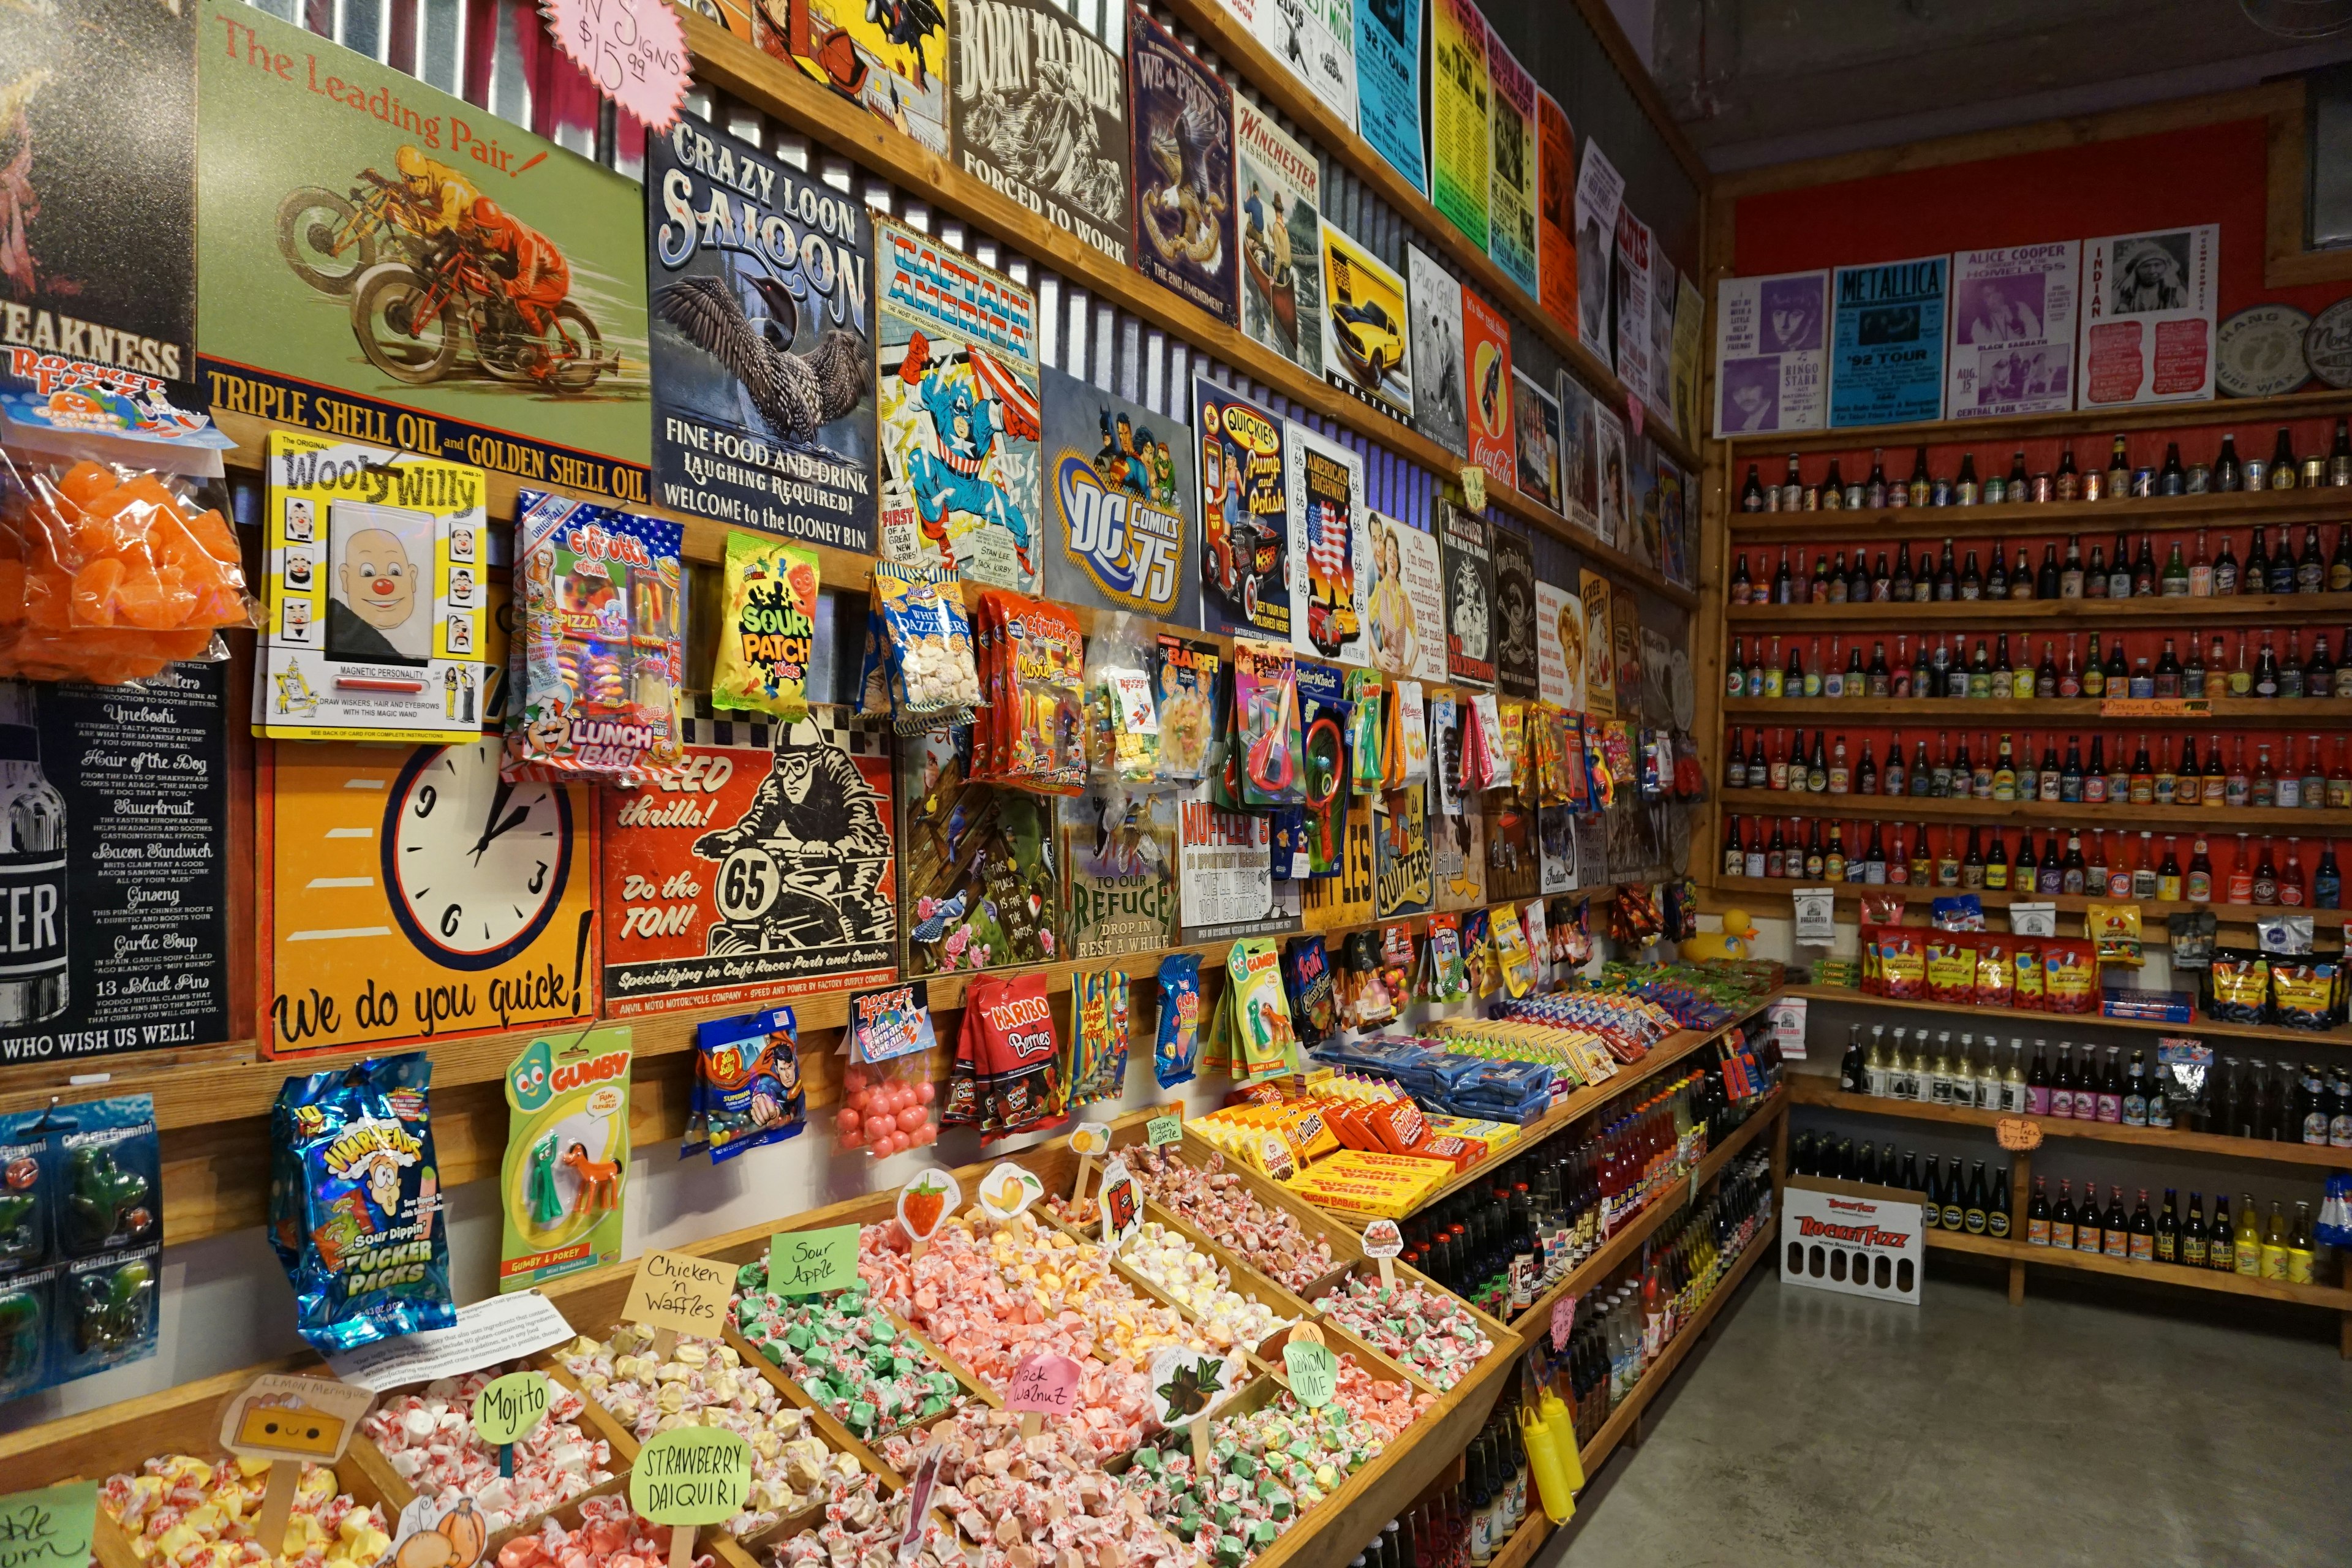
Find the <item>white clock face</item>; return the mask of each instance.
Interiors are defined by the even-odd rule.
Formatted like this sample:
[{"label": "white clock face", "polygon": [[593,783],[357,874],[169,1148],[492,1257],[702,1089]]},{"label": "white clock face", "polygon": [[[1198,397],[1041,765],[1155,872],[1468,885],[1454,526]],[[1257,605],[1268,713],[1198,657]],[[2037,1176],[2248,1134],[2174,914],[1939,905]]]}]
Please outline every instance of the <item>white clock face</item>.
[{"label": "white clock face", "polygon": [[383,873],[394,912],[407,939],[435,962],[467,971],[489,969],[519,954],[541,934],[562,897],[570,868],[572,825],[568,801],[561,785],[534,783],[508,784],[499,776],[502,746],[488,739],[467,744],[421,749],[404,769],[392,793],[383,835]]}]

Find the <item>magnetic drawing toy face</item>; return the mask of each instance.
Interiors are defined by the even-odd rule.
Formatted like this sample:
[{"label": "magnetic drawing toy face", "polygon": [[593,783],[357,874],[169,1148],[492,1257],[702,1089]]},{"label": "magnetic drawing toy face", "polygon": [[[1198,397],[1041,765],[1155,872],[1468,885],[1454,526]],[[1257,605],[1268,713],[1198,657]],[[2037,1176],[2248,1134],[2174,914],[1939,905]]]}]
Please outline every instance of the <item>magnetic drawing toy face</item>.
[{"label": "magnetic drawing toy face", "polygon": [[399,537],[387,530],[364,529],[354,531],[346,542],[344,559],[338,568],[338,580],[347,605],[361,619],[380,630],[389,631],[407,622],[415,608],[416,573]]}]

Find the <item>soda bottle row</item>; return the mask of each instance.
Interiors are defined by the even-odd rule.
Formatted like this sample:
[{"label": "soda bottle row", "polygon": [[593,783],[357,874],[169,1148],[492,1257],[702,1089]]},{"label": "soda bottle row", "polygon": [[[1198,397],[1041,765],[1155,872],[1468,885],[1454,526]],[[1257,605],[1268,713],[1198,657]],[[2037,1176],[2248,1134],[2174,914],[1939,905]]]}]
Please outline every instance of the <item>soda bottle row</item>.
[{"label": "soda bottle row", "polygon": [[1832,456],[1821,479],[1808,483],[1798,454],[1790,454],[1785,478],[1775,487],[1762,483],[1759,464],[1752,463],[1740,493],[1741,510],[1749,512],[1877,510],[1922,507],[2042,504],[2352,485],[2352,433],[2339,417],[2327,453],[2297,454],[2291,426],[2279,426],[2270,456],[2241,459],[2231,431],[2222,432],[2210,459],[2183,463],[2180,440],[2168,439],[2161,463],[2135,467],[2126,435],[2114,435],[2105,468],[2078,468],[2072,441],[2065,442],[2053,470],[2030,470],[2023,447],[2016,447],[2008,471],[1979,479],[1972,450],[1962,452],[1956,470],[1948,475],[1931,471],[1927,445],[1916,447],[1912,471],[1906,479],[1889,479],[1884,447],[1874,447],[1866,477],[1850,483],[1843,474],[1841,458]]},{"label": "soda bottle row", "polygon": [[[2174,636],[2161,636],[2158,652],[2127,656],[2122,635],[2092,633],[2084,663],[2077,634],[2067,634],[2065,663],[2058,663],[2055,638],[2043,637],[2036,660],[2030,633],[1978,635],[1971,653],[1967,635],[1937,634],[1932,647],[1923,633],[1915,657],[1908,634],[1897,634],[1891,662],[1884,636],[1873,637],[1867,664],[1859,636],[1845,648],[1843,636],[1822,637],[1735,636],[1726,674],[1726,695],[1736,700],[1994,700],[2006,701],[2123,698],[2352,699],[2352,658],[2337,662],[2325,632],[2314,634],[2310,654],[2304,653],[2302,628],[2288,629],[2283,655],[2275,630],[2214,632],[2207,638],[2189,635],[2185,658]],[[2339,646],[2352,651],[2352,630]]]},{"label": "soda bottle row", "polygon": [[1528,1456],[1516,1423],[1498,1412],[1465,1447],[1463,1479],[1443,1488],[1381,1527],[1349,1568],[1475,1568],[1489,1562],[1524,1520],[1528,1506]]},{"label": "soda bottle row", "polygon": [[2240,833],[2217,854],[2213,837],[2196,834],[2184,858],[2179,834],[2163,833],[2160,856],[2153,830],[2115,831],[2116,846],[2108,845],[2109,829],[2059,828],[2011,830],[1999,826],[1852,821],[1834,818],[1727,816],[1719,858],[1723,875],[1731,877],[2102,898],[2153,902],[2334,910],[2343,907],[2343,880],[2334,837],[2320,838],[2308,859],[2301,836],[2279,836]]},{"label": "soda bottle row", "polygon": [[2123,1187],[2110,1184],[2107,1206],[2099,1207],[2096,1182],[2085,1180],[2080,1205],[2074,1201],[2073,1178],[2060,1177],[2057,1199],[2049,1197],[2047,1175],[2038,1174],[2023,1216],[2027,1245],[2095,1254],[2137,1263],[2196,1268],[2286,1284],[2312,1285],[2331,1281],[2336,1272],[2331,1249],[2315,1240],[2309,1202],[2295,1200],[2291,1222],[2284,1211],[2284,1200],[2272,1199],[2266,1219],[2261,1217],[2252,1194],[2243,1193],[2234,1224],[2226,1194],[2217,1193],[2209,1215],[2202,1194],[2192,1190],[2185,1207],[2178,1203],[2177,1189],[2164,1188],[2161,1209],[2151,1210],[2148,1188],[2138,1189],[2135,1207],[2126,1212]]},{"label": "soda bottle row", "polygon": [[1733,727],[1725,752],[1724,787],[1798,794],[2025,802],[2063,805],[2145,805],[2319,811],[2352,807],[2352,766],[2346,735],[2337,734],[2326,759],[2319,734],[2257,733],[2250,766],[2246,731],[2232,735],[2226,758],[2221,735],[2210,735],[2201,754],[2194,733],[2163,733],[2152,743],[2147,731],[2108,752],[2104,732],[2091,735],[2087,759],[2080,733],[2068,733],[2062,759],[2056,732],[1979,731],[1973,750],[1966,730],[1940,729],[1931,761],[1925,736],[1916,737],[1906,763],[1902,730],[1885,731],[1876,756],[1866,732],[1857,742],[1826,730],[1789,730],[1756,728]]},{"label": "soda bottle row", "polygon": [[1838,1179],[1924,1193],[1923,1222],[1927,1227],[2003,1239],[2011,1234],[2010,1194],[2011,1172],[2008,1167],[1990,1168],[1983,1160],[1972,1161],[1964,1173],[1960,1158],[1953,1157],[1947,1171],[1940,1157],[1930,1154],[1923,1164],[1915,1151],[1906,1151],[1898,1163],[1892,1142],[1874,1151],[1869,1142],[1806,1132],[1791,1140],[1789,1168],[1793,1174]]},{"label": "soda bottle row", "polygon": [[2160,549],[2153,533],[2140,533],[2136,552],[2126,531],[2116,532],[2113,559],[2095,542],[2086,561],[2080,534],[2069,534],[2062,559],[2058,542],[2045,539],[2038,567],[2022,542],[2009,563],[2009,542],[1996,539],[1983,553],[1946,538],[1934,555],[1924,543],[1915,566],[1908,540],[1896,542],[1891,563],[1886,551],[1828,546],[1816,548],[1810,575],[1803,571],[1804,545],[1782,546],[1769,580],[1752,573],[1746,551],[1737,556],[1727,587],[1729,604],[1779,605],[2236,596],[2242,595],[2305,595],[2352,591],[2352,524],[2333,524],[2332,542],[2323,547],[2320,523],[2306,523],[2298,550],[2290,527],[2280,526],[2274,549],[2266,526],[2254,526],[2243,562],[2236,555],[2234,533],[2224,531],[2214,551],[2210,529],[2168,536]]}]

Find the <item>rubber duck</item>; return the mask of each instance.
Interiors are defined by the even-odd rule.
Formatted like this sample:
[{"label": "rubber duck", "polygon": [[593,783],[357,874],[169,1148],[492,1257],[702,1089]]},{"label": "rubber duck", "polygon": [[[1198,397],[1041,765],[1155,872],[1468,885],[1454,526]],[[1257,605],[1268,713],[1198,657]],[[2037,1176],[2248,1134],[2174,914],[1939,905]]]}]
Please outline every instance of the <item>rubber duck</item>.
[{"label": "rubber duck", "polygon": [[1722,910],[1720,931],[1702,931],[1680,943],[1680,955],[1685,962],[1746,959],[1751,955],[1751,944],[1760,933],[1745,910],[1734,908]]}]

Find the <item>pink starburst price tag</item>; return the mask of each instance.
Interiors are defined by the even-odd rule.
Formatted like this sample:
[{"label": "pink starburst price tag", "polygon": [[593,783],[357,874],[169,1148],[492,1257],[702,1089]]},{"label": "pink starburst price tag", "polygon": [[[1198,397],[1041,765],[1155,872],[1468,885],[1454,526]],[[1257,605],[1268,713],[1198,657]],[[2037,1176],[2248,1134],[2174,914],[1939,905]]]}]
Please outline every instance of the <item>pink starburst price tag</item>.
[{"label": "pink starburst price tag", "polygon": [[682,99],[690,83],[689,57],[681,26],[665,0],[543,0],[542,8],[557,45],[583,70],[604,94],[654,131],[666,130],[675,122]]}]

